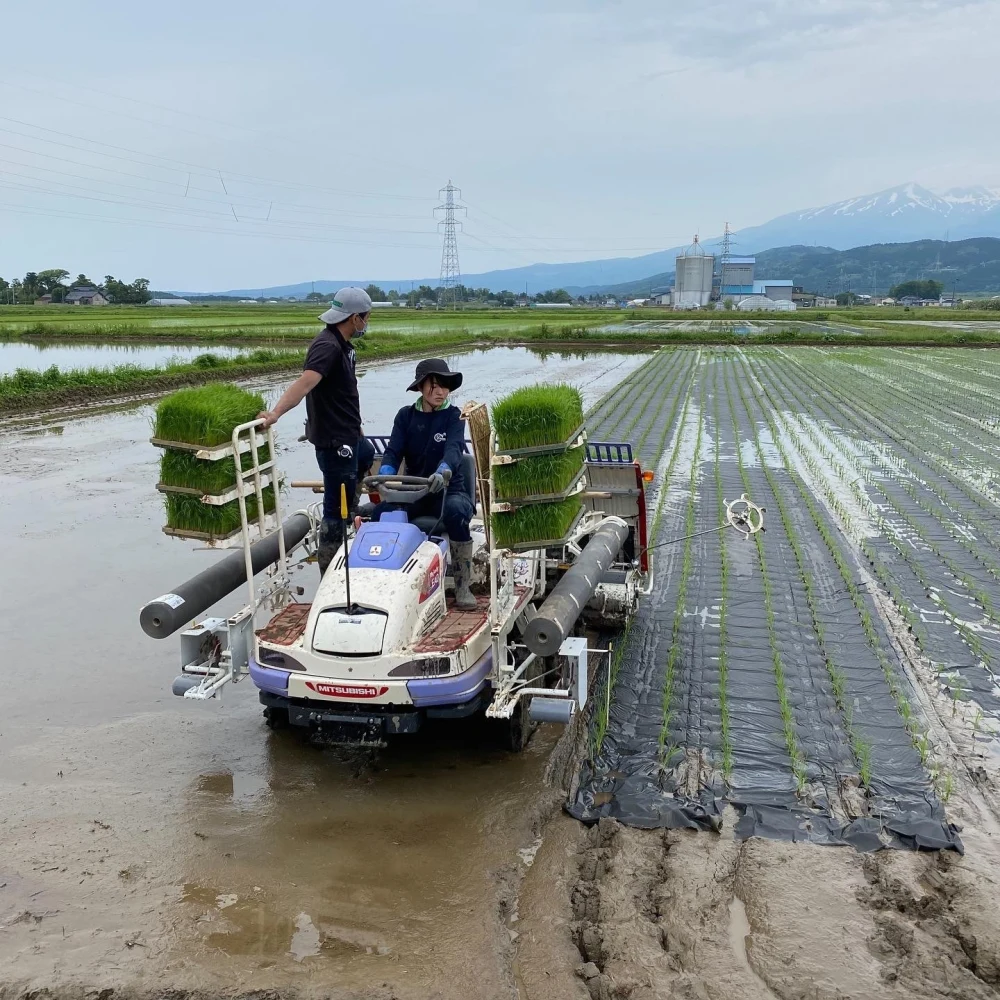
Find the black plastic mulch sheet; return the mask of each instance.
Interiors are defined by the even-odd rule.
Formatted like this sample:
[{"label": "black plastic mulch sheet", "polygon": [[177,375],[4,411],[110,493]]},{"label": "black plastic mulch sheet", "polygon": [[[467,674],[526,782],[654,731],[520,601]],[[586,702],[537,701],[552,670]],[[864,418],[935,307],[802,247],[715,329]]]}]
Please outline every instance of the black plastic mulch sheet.
[{"label": "black plastic mulch sheet", "polygon": [[[764,579],[756,544],[728,528],[724,541],[727,567],[725,693],[729,711],[730,768],[724,775],[720,658],[723,537],[717,533],[691,540],[683,615],[675,621],[684,563],[684,542],[657,551],[653,593],[642,600],[625,642],[602,751],[583,766],[568,812],[588,824],[606,815],[635,827],[719,830],[725,803],[732,803],[740,817],[735,834],[854,847],[867,851],[886,848],[963,850],[957,828],[949,824],[898,710],[883,666],[864,634],[859,611],[800,492],[801,480],[786,468],[772,441],[768,422],[748,383],[745,367],[732,352],[703,352],[700,362],[675,383],[675,392],[686,394],[688,458],[700,420],[701,438],[694,492],[695,531],[717,526],[719,490],[727,500],[746,492],[769,512],[763,546],[773,617],[769,626]],[[690,461],[680,458],[666,487],[668,491],[656,541],[684,536],[690,493]],[[867,594],[867,612],[878,633],[878,646],[896,683],[908,689],[908,682]],[[802,767],[802,788],[788,748],[775,664],[780,664]],[[843,674],[848,719],[838,705],[827,659]],[[871,766],[867,792],[859,786],[859,746]],[[676,625],[673,686],[667,713],[665,694]],[[812,588],[813,608],[789,536],[791,531]],[[779,517],[779,496],[789,525]],[[590,436],[608,439],[599,427]]]},{"label": "black plastic mulch sheet", "polygon": [[[861,376],[848,369],[835,383],[826,372],[815,373],[807,386],[797,365],[772,370],[776,383],[818,422],[835,417],[875,460],[876,478],[863,488],[884,518],[883,533],[869,541],[874,553],[873,568],[882,578],[891,577],[895,601],[912,609],[915,632],[925,655],[942,674],[942,681],[957,697],[969,692],[981,706],[1000,711],[1000,658],[993,643],[984,642],[974,651],[956,628],[955,619],[977,621],[984,616],[983,599],[993,608],[1000,607],[1000,515],[997,506],[956,477],[961,472],[973,479],[985,469],[996,469],[995,437],[957,418],[965,400],[933,400],[917,386],[897,387],[891,374],[880,381],[876,392],[851,391]],[[905,460],[905,472],[878,460],[880,453],[896,453]],[[903,421],[891,413],[879,412],[885,406],[907,414]]]}]

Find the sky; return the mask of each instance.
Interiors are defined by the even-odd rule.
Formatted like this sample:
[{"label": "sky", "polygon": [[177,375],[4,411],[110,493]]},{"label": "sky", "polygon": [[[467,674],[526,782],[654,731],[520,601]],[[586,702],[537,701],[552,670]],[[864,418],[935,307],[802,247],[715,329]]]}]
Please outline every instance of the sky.
[{"label": "sky", "polygon": [[718,234],[727,220],[737,230],[788,212],[914,181],[935,190],[975,184],[1000,185],[1000,79],[994,41],[1000,36],[1000,4],[993,0],[673,0],[507,0],[503,3],[456,0],[264,3],[258,0],[175,1],[170,7],[100,0],[90,9],[51,0],[42,23],[30,4],[9,5],[0,32],[0,273],[8,278],[54,266],[94,276],[148,277],[156,289],[208,291],[327,279],[407,279],[437,275],[440,269],[439,190],[451,179],[462,191],[460,257],[463,274],[528,264],[638,255]]}]

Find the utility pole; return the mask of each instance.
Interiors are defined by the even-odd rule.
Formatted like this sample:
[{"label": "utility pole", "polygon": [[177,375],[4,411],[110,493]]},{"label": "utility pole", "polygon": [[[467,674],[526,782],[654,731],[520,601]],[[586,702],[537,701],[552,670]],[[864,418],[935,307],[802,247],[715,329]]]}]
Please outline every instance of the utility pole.
[{"label": "utility pole", "polygon": [[446,302],[450,290],[452,307],[456,309],[456,286],[461,282],[461,276],[457,243],[457,233],[461,228],[461,222],[456,221],[455,213],[467,211],[465,207],[457,203],[456,198],[461,198],[461,191],[449,180],[448,184],[438,192],[443,199],[442,203],[434,209],[435,213],[443,211],[445,216],[437,224],[443,235],[443,240],[440,279]]}]

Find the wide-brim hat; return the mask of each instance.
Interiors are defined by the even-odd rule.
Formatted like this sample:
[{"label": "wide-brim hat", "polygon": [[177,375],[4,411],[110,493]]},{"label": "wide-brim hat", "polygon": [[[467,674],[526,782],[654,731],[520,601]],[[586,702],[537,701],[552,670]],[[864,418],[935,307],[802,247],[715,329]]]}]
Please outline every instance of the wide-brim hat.
[{"label": "wide-brim hat", "polygon": [[372,309],[372,301],[366,290],[355,287],[344,287],[338,291],[331,301],[331,307],[320,315],[319,319],[327,325],[335,325],[355,314],[368,314]]},{"label": "wide-brim hat", "polygon": [[420,391],[421,385],[425,379],[432,375],[436,376],[441,383],[451,391],[458,389],[462,385],[463,377],[462,372],[452,372],[444,359],[432,358],[419,361],[415,370],[415,378],[408,387],[406,391]]}]

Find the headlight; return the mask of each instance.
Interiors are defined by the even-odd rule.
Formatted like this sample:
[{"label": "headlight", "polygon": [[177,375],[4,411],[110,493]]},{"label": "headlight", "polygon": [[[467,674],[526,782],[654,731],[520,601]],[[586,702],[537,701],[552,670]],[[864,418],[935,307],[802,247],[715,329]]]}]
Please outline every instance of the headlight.
[{"label": "headlight", "polygon": [[444,675],[450,673],[450,659],[446,657],[428,658],[408,661],[390,670],[387,676],[394,677],[430,677]]}]

